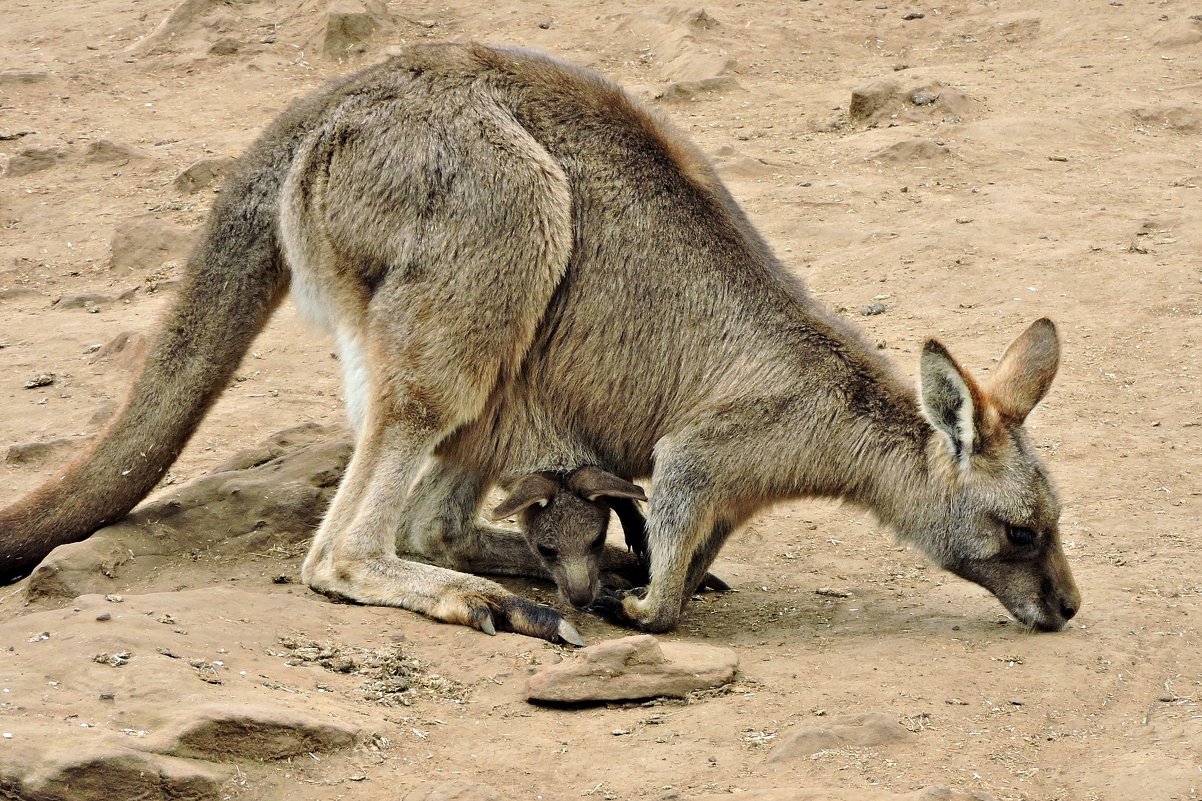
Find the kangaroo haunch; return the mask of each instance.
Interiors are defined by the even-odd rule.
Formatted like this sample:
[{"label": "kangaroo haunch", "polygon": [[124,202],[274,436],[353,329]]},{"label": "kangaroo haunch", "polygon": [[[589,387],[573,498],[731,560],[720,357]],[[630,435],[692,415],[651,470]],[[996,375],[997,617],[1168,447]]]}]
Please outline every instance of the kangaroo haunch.
[{"label": "kangaroo haunch", "polygon": [[337,339],[357,441],[353,458],[303,565],[308,585],[365,603],[394,605],[490,631],[497,625],[540,637],[580,639],[558,613],[515,597],[489,580],[397,557],[394,537],[406,536],[454,567],[511,558],[543,568],[527,548],[501,548],[475,517],[487,487],[525,475],[597,466],[617,476],[654,480],[645,531],[651,579],[644,592],[602,598],[606,612],[645,631],[671,630],[726,538],[761,507],[807,496],[841,497],[865,506],[938,564],[991,590],[1022,623],[1041,629],[1061,629],[1080,603],[1060,542],[1057,495],[1022,426],[1053,380],[1060,356],[1053,323],[1037,320],[1010,345],[988,385],[978,384],[935,340],[925,344],[917,395],[851,327],[813,301],[774,257],[697,148],[613,84],[590,72],[521,50],[449,44],[411,47],[389,61],[344,78],[293,105],[253,144],[225,185],[189,263],[187,278],[122,412],[88,454],[32,494],[0,512],[0,576],[26,573],[55,545],[80,539],[143,499],[171,464],[286,291]]}]

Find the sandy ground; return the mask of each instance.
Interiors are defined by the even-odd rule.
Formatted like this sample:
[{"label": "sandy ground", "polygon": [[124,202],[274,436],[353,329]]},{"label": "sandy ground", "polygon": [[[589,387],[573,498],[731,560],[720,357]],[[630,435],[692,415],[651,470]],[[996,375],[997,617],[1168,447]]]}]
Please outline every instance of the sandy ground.
[{"label": "sandy ground", "polygon": [[[742,665],[732,690],[674,703],[565,710],[528,706],[520,693],[526,666],[559,659],[559,648],[511,635],[488,637],[397,611],[340,606],[272,577],[296,573],[303,546],[218,561],[193,553],[132,584],[112,580],[136,659],[119,668],[90,661],[115,646],[85,632],[58,643],[70,620],[106,607],[101,597],[27,605],[21,586],[2,590],[1,718],[0,758],[83,748],[92,730],[151,731],[177,706],[253,691],[262,702],[350,720],[375,736],[350,750],[272,761],[224,759],[222,794],[236,798],[694,798],[760,791],[760,798],[888,798],[939,785],[998,799],[1195,799],[1202,796],[1202,583],[1196,526],[1202,509],[1199,331],[1202,314],[1202,7],[1182,0],[1102,2],[746,2],[647,8],[620,0],[556,4],[535,0],[391,2],[392,25],[343,61],[323,54],[324,4],[190,1],[168,30],[151,35],[174,9],[168,0],[5,1],[0,12],[0,276],[0,444],[43,442],[89,433],[130,382],[139,344],[169,303],[178,262],[160,257],[130,269],[111,266],[113,231],[146,216],[190,230],[202,220],[215,191],[181,192],[172,181],[198,159],[237,155],[289,100],[402,42],[470,38],[527,45],[606,72],[664,111],[708,152],[757,225],[816,296],[858,321],[909,376],[924,338],[938,335],[971,370],[986,371],[1024,324],[1044,314],[1058,321],[1065,346],[1062,373],[1029,425],[1064,495],[1063,535],[1085,603],[1065,633],[1024,634],[986,592],[928,566],[860,511],[819,502],[781,506],[731,541],[714,567],[737,591],[693,602],[674,637],[734,647]],[[275,431],[302,422],[337,424],[343,415],[331,342],[302,324],[289,304],[280,311],[170,475],[180,485]],[[283,636],[367,649],[399,646],[456,689],[418,693],[408,706],[387,706],[363,694],[358,678],[315,668],[279,678]],[[768,758],[789,733],[855,713],[881,713],[914,732],[906,741],[839,745],[788,760]],[[151,659],[170,631],[134,629],[166,611],[189,633],[192,656],[230,660],[231,680],[216,686]],[[71,439],[53,451],[0,465],[6,498],[33,488],[79,445]],[[867,121],[848,118],[853,89],[877,78],[897,81],[903,96]],[[591,642],[624,633],[584,614],[572,617]],[[115,701],[85,677],[121,670]],[[123,352],[84,353],[126,331],[136,336]],[[515,584],[518,590],[551,602],[549,588]],[[47,372],[55,383],[26,390],[25,382]],[[91,292],[69,309],[53,302]],[[41,631],[58,650],[37,651]],[[915,90],[938,98],[916,106]]]}]

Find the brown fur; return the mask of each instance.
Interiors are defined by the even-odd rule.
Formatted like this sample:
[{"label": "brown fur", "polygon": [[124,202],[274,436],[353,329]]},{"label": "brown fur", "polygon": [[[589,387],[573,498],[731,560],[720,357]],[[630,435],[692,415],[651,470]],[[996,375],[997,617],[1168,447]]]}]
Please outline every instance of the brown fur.
[{"label": "brown fur", "polygon": [[[1057,534],[1058,500],[1020,424],[1050,386],[1059,358],[1053,324],[1039,320],[1014,342],[989,387],[980,387],[933,341],[924,350],[919,398],[849,326],[817,305],[775,259],[696,148],[605,79],[532,53],[467,45],[412,47],[391,61],[352,76],[291,109],[253,148],[192,264],[205,287],[238,280],[242,287],[184,294],[174,318],[196,317],[192,328],[224,336],[232,313],[223,294],[247,293],[246,331],[257,329],[282,290],[285,263],[299,304],[333,330],[344,359],[351,413],[360,435],[352,462],[304,564],[304,579],[316,589],[491,629],[494,616],[518,631],[548,636],[548,629],[480,580],[399,559],[395,538],[458,558],[507,560],[517,551],[473,519],[487,485],[533,473],[596,465],[621,476],[653,478],[654,492],[646,525],[651,581],[645,593],[607,600],[609,613],[653,632],[671,629],[727,536],[758,509],[789,497],[832,496],[863,504],[943,566],[987,587],[1025,624],[1060,629],[1080,604]],[[137,491],[108,502],[121,448],[106,435],[98,449],[40,501],[0,512],[7,567],[41,557],[47,544],[85,536],[97,522],[125,512]],[[129,408],[137,410],[145,395],[192,410],[183,418],[125,415],[117,424],[135,451],[170,441],[148,459],[147,477],[165,468],[206,406],[185,393],[216,392],[235,362],[224,354],[247,346],[243,331],[226,344],[202,343],[178,366],[194,368],[172,393],[163,360],[153,358]],[[39,515],[52,506],[67,507],[48,524]],[[77,496],[83,472],[97,489]]]}]

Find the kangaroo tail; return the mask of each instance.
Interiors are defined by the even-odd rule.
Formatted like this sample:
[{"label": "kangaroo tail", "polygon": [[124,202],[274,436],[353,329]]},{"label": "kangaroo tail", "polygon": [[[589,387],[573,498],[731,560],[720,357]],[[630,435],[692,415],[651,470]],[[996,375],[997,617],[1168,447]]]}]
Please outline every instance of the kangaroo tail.
[{"label": "kangaroo tail", "polygon": [[57,475],[25,497],[0,511],[0,585],[28,574],[56,546],[85,539],[100,526],[124,516],[153,489],[177,457],[214,401],[221,394],[251,343],[287,290],[289,277],[277,240],[278,203],[289,156],[279,146],[254,149],[227,183],[188,262],[187,278],[122,409],[92,448]]}]

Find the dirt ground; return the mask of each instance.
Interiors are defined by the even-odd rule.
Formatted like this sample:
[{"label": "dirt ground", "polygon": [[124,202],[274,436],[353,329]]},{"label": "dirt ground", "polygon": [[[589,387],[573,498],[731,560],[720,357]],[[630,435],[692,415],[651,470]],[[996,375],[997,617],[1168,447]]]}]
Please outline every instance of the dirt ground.
[{"label": "dirt ground", "polygon": [[[197,160],[237,155],[290,100],[403,42],[471,39],[535,47],[605,72],[663,111],[701,145],[777,252],[822,300],[854,319],[912,377],[924,338],[937,335],[969,369],[985,372],[1024,325],[1043,314],[1057,321],[1065,348],[1060,376],[1029,425],[1064,497],[1062,531],[1085,605],[1068,630],[1055,635],[1024,633],[987,592],[929,566],[858,509],[823,503],[782,505],[733,538],[714,568],[736,591],[693,601],[673,638],[731,646],[742,669],[734,687],[682,701],[570,710],[529,706],[521,694],[527,668],[560,659],[566,650],[512,635],[487,636],[398,611],[337,605],[279,577],[296,576],[304,542],[220,559],[185,551],[133,582],[117,577],[84,599],[30,602],[22,585],[0,589],[0,730],[0,763],[92,748],[96,737],[153,737],[173,709],[235,696],[352,723],[363,731],[356,747],[281,759],[219,759],[221,796],[242,799],[544,798],[687,799],[707,797],[892,799],[941,785],[969,798],[1081,800],[1202,798],[1202,575],[1197,522],[1202,513],[1202,361],[1202,5],[1181,0],[938,3],[744,0],[694,8],[622,2],[392,2],[380,31],[345,54],[325,33],[327,6],[310,0],[188,0],[173,17],[171,0],[5,1],[0,10],[0,276],[0,445],[61,441],[54,448],[16,451],[0,468],[5,498],[27,492],[74,452],[129,386],[141,342],[171,301],[178,252],[113,258],[114,231],[147,218],[191,231],[204,217],[216,189],[178,189],[175,178]],[[304,422],[341,423],[340,387],[331,342],[284,305],[167,479],[180,486],[277,431]],[[362,677],[286,661],[283,638],[363,651],[397,648],[433,676],[399,706],[364,693]],[[907,738],[876,744],[836,743],[786,759],[774,750],[795,731],[876,712],[907,728]],[[853,89],[881,78],[897,82],[899,93],[868,114],[850,115]],[[177,665],[155,648],[179,651],[230,673],[223,685],[196,679],[209,668]],[[625,634],[590,615],[571,614],[589,642]],[[109,643],[93,621],[107,609],[129,644]],[[514,589],[552,603],[551,588],[514,582]],[[121,647],[134,653],[126,665],[91,660]],[[128,346],[90,351],[129,332]],[[91,797],[82,778],[64,797]],[[25,389],[41,373],[54,383]]]}]

